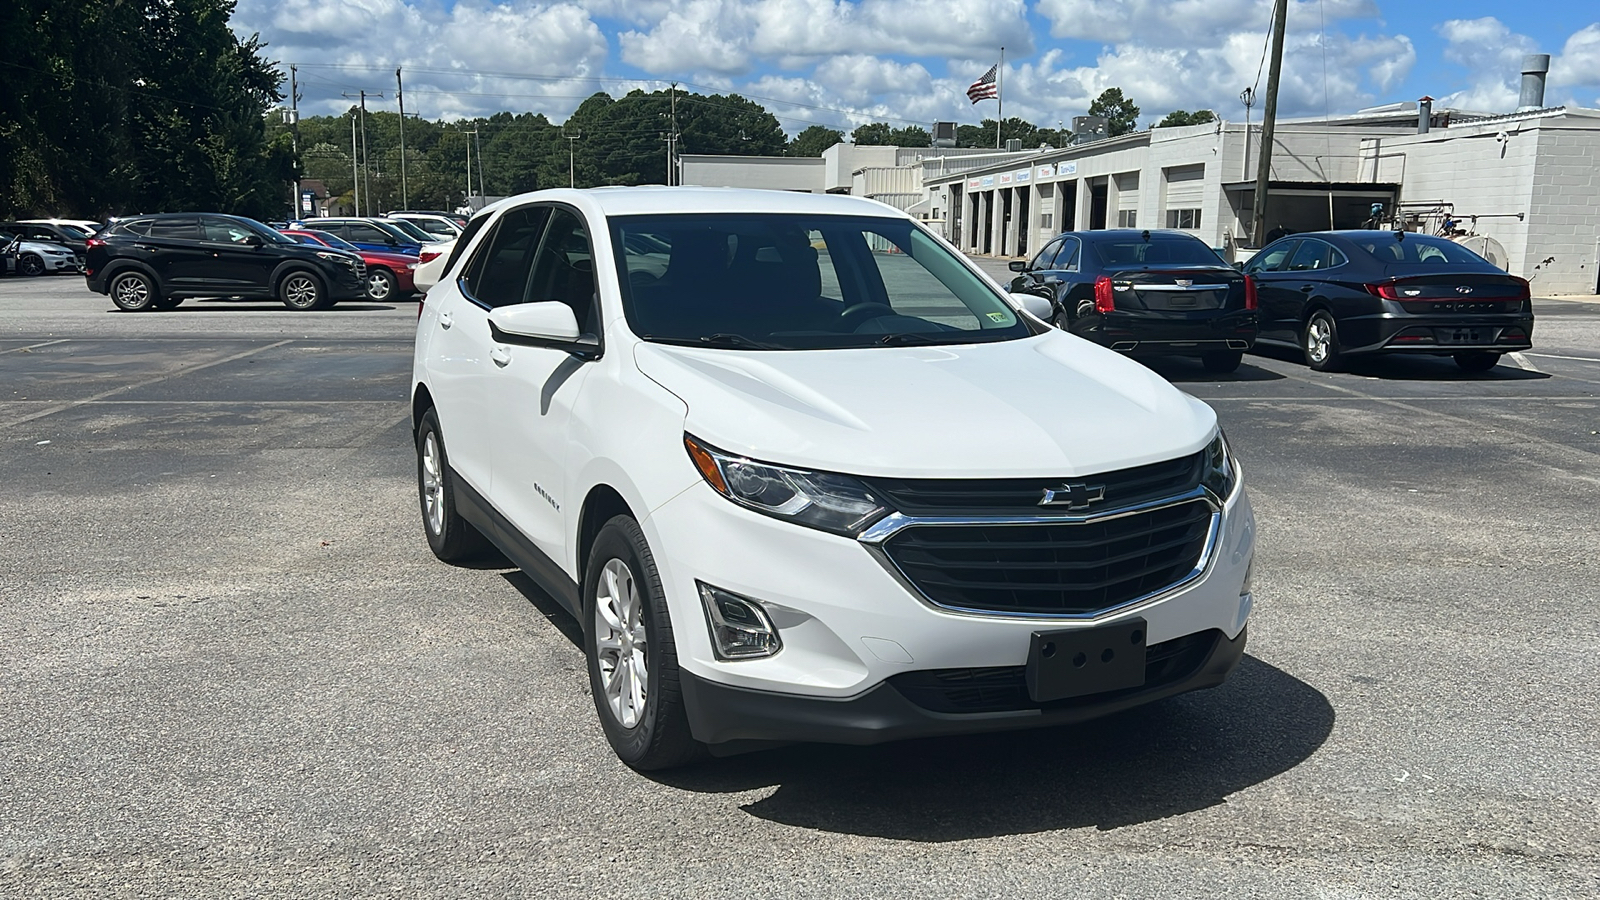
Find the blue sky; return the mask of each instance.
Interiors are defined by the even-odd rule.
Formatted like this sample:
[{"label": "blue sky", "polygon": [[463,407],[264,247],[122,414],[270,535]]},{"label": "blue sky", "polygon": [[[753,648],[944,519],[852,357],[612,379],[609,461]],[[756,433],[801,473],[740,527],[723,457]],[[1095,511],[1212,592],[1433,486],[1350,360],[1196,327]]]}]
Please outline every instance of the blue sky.
[{"label": "blue sky", "polygon": [[[995,113],[992,101],[973,107],[964,97],[965,88],[1006,48],[1005,111],[1046,125],[1078,115],[1104,87],[1119,86],[1141,106],[1146,125],[1173,109],[1211,108],[1227,119],[1243,115],[1237,93],[1255,81],[1271,0],[564,0],[240,0],[233,24],[241,33],[261,32],[276,60],[298,63],[307,112],[338,112],[349,106],[340,93],[363,88],[392,95],[394,67],[407,69],[407,109],[435,119],[503,110],[542,112],[559,122],[589,93],[687,82],[700,92],[733,91],[761,100],[792,134],[812,122],[847,129],[867,120],[925,124],[939,118],[971,123]],[[1554,55],[1548,102],[1600,107],[1600,4],[1563,0],[1523,5],[1462,0],[1292,0],[1282,114],[1311,115],[1430,95],[1451,106],[1493,112],[1514,108],[1520,59],[1527,52]]]}]

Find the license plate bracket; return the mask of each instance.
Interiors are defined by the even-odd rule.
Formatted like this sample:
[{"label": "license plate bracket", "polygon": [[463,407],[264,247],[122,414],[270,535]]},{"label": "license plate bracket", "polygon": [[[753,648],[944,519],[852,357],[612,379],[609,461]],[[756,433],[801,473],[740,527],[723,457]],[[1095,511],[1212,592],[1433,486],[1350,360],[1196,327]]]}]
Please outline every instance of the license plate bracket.
[{"label": "license plate bracket", "polygon": [[1033,702],[1045,702],[1142,686],[1145,682],[1147,624],[1141,617],[1094,628],[1033,632],[1024,679]]},{"label": "license plate bracket", "polygon": [[1449,327],[1436,329],[1436,342],[1440,344],[1454,345],[1486,343],[1479,327]]}]

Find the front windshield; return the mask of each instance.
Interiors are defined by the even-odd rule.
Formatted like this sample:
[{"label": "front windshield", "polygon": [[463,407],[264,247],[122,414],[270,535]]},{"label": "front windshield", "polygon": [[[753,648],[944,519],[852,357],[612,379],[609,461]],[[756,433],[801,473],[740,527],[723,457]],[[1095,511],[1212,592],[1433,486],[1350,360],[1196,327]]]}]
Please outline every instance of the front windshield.
[{"label": "front windshield", "polygon": [[357,247],[340,237],[328,232],[317,230],[310,230],[306,232],[328,247],[359,254],[361,251]]},{"label": "front windshield", "polygon": [[897,218],[791,214],[679,214],[616,217],[609,220],[627,320],[633,331],[647,341],[756,350],[804,350],[894,345],[971,343],[1021,338],[1034,332],[1001,297],[948,250],[910,221]]},{"label": "front windshield", "polygon": [[403,219],[390,219],[383,223],[399,230],[411,240],[426,243],[436,242],[440,240],[437,236],[427,233],[413,223]]}]

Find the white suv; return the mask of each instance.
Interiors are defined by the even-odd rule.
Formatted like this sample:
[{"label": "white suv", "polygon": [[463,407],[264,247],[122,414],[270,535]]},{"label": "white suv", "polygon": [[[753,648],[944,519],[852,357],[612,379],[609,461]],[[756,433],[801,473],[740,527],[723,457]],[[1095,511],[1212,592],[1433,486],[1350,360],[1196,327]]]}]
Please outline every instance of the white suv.
[{"label": "white suv", "polygon": [[595,704],[608,740],[625,763],[644,770],[796,740],[859,743],[1073,722],[1222,682],[1244,653],[1254,529],[1249,503],[1213,411],[1134,362],[1047,325],[924,227],[889,206],[850,197],[690,188],[552,190],[503,200],[472,220],[420,315],[415,350],[413,403],[422,512],[430,547],[444,561],[462,561],[495,546],[581,621]]}]

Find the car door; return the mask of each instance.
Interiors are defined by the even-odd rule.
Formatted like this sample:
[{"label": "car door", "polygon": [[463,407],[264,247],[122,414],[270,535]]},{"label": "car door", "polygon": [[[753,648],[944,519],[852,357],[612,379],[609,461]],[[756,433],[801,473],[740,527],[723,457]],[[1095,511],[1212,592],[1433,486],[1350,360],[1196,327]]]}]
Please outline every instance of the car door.
[{"label": "car door", "polygon": [[[494,433],[493,477],[496,503],[517,528],[552,560],[566,559],[566,517],[581,507],[582,497],[572,496],[568,462],[574,439],[573,408],[593,367],[563,349],[497,342],[491,349],[492,372],[491,405],[502,424]],[[505,215],[500,238],[506,246],[536,245],[537,250],[522,302],[559,301],[572,308],[581,332],[600,336],[595,274],[589,241],[591,232],[580,213],[565,206],[514,209]],[[535,242],[526,241],[542,226],[542,238]]]},{"label": "car door", "polygon": [[1346,261],[1343,254],[1327,242],[1313,238],[1306,238],[1301,240],[1283,267],[1278,286],[1282,304],[1281,325],[1298,337],[1300,326],[1306,315],[1307,304],[1314,298],[1321,297],[1325,298],[1330,294],[1326,271]]},{"label": "car door", "polygon": [[385,252],[400,252],[401,242],[388,232],[370,223],[353,222],[346,225],[346,239],[363,249]]},{"label": "car door", "polygon": [[211,257],[202,244],[198,216],[176,216],[152,221],[148,230],[135,244],[136,249],[142,249],[148,254],[145,258],[168,289],[186,291],[204,290],[205,271]]},{"label": "car door", "polygon": [[1266,246],[1249,260],[1243,271],[1255,280],[1260,318],[1259,339],[1298,342],[1298,310],[1302,302],[1298,288],[1303,281],[1283,271],[1291,255],[1301,241],[1296,238],[1287,238]]},{"label": "car door", "polygon": [[[210,261],[205,263],[207,280],[218,287],[248,293],[265,291],[276,256],[265,250],[254,230],[240,222],[218,216],[202,216],[200,225],[204,248],[210,254]],[[253,244],[246,242],[253,236],[258,241]]]},{"label": "car door", "polygon": [[523,302],[538,234],[543,222],[513,221],[507,231],[500,230],[509,213],[491,224],[470,252],[457,280],[441,282],[429,295],[428,306],[436,309],[436,330],[430,337],[427,352],[427,366],[451,468],[472,488],[495,507],[492,471],[493,445],[506,422],[506,413],[495,408],[491,393],[500,370],[489,360],[492,343],[487,314],[496,307]]},{"label": "car door", "polygon": [[1012,282],[1010,288],[1012,292],[1034,294],[1047,297],[1051,296],[1051,290],[1042,286],[1042,274],[1049,269],[1054,257],[1061,247],[1063,239],[1058,237],[1047,243]]}]

